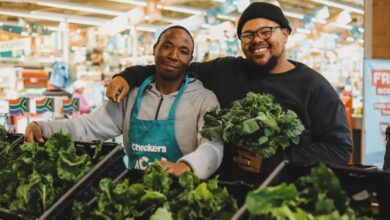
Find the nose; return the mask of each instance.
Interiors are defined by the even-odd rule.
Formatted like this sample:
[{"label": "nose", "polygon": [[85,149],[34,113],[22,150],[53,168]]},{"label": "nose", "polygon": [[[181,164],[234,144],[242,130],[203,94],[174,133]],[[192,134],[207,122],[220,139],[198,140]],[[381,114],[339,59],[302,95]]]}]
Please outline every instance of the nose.
[{"label": "nose", "polygon": [[259,34],[255,34],[253,40],[253,42],[259,42],[266,41],[260,37]]},{"label": "nose", "polygon": [[169,58],[173,60],[177,60],[178,53],[178,49],[174,48],[169,52],[168,57]]}]

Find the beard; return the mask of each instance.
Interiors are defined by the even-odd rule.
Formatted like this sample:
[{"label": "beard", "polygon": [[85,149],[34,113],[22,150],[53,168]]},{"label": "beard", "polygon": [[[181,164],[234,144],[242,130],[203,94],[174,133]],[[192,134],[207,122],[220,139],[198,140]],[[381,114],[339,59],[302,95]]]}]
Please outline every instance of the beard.
[{"label": "beard", "polygon": [[[262,64],[260,64],[254,61],[254,59],[249,59],[250,62],[253,67],[258,71],[260,71],[264,73],[270,73],[271,70],[275,68],[277,64],[280,57],[275,55],[272,55],[266,63]],[[247,49],[253,53],[253,50],[254,52],[256,46],[258,46],[259,45],[253,44]],[[268,42],[266,42],[267,45],[271,51],[273,45]],[[260,44],[264,44],[265,42],[261,42]],[[284,47],[282,53],[283,54],[284,52]]]},{"label": "beard", "polygon": [[251,59],[252,60],[250,60],[253,65],[256,69],[257,70],[264,73],[270,73],[271,70],[276,67],[277,63],[279,58],[274,55],[271,56],[271,57],[266,63],[262,64],[257,63]]}]

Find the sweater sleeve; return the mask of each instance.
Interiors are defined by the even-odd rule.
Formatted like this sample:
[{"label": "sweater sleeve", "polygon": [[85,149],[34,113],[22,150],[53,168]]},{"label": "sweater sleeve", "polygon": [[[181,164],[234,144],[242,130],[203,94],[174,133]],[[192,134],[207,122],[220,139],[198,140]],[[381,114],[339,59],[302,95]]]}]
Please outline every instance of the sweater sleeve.
[{"label": "sweater sleeve", "polygon": [[[324,162],[341,165],[346,165],[351,157],[353,148],[352,141],[351,132],[346,115],[345,107],[331,86],[325,85],[324,84],[319,86],[313,94],[309,106],[309,115],[311,123],[311,141],[307,141],[306,144],[292,147],[287,153],[287,158],[293,161],[298,161],[303,162],[314,163],[322,161]],[[305,139],[305,130],[302,136]]]},{"label": "sweater sleeve", "polygon": [[119,73],[114,75],[113,77],[120,76],[124,78],[130,86],[130,88],[133,88],[141,85],[144,80],[149,76],[156,73],[156,69],[155,65],[149,65],[145,66],[137,65],[135,66],[127,67],[126,69]]},{"label": "sweater sleeve", "polygon": [[122,133],[122,124],[124,119],[126,102],[119,104],[109,101],[102,105],[95,111],[89,114],[84,115],[74,119],[67,119],[55,121],[47,121],[49,122],[38,121],[37,124],[41,127],[44,137],[50,137],[53,133],[61,131],[73,134],[72,135],[72,139],[76,141],[81,141],[104,140],[118,136]]},{"label": "sweater sleeve", "polygon": [[219,105],[216,96],[208,90],[206,97],[202,103],[198,119],[198,143],[199,145],[197,149],[191,153],[188,154],[179,159],[178,161],[184,161],[190,165],[194,173],[202,179],[206,179],[214,173],[218,168],[221,164],[223,155],[223,146],[222,142],[209,141],[209,140],[201,136],[200,131],[204,124],[203,115],[211,108]]}]

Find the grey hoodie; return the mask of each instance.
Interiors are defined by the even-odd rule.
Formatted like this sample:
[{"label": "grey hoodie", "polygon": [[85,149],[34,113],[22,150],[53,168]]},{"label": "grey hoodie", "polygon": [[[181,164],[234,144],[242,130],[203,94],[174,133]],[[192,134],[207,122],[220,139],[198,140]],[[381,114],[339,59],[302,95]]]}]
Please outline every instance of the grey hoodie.
[{"label": "grey hoodie", "polygon": [[[176,139],[184,156],[177,161],[184,161],[190,165],[196,175],[203,179],[207,178],[217,170],[221,163],[223,154],[223,143],[210,141],[202,137],[199,132],[203,125],[203,114],[212,107],[219,105],[216,96],[209,90],[205,89],[200,81],[192,78],[178,104],[176,112],[175,125]],[[128,142],[128,134],[131,114],[135,98],[138,92],[138,87],[132,90],[124,100],[119,104],[109,101],[101,106],[92,113],[70,120],[62,120],[47,122],[37,122],[42,129],[44,137],[48,137],[59,130],[72,133],[74,141],[106,140],[123,134],[124,144],[127,153],[129,145]],[[151,83],[144,93],[138,119],[148,120],[159,119],[167,119],[170,108],[178,92],[176,92],[166,95],[161,94],[156,88],[155,83]]]}]

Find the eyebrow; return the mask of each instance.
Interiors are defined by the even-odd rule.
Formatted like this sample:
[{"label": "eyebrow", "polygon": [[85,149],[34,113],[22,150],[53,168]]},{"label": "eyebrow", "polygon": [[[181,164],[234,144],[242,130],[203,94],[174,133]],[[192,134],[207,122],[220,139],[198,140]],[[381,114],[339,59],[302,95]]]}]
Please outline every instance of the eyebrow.
[{"label": "eyebrow", "polygon": [[270,28],[273,26],[265,26],[258,28],[255,30],[247,30],[241,32],[243,33],[251,33],[256,32],[261,29],[264,28]]},{"label": "eyebrow", "polygon": [[[162,42],[162,44],[164,44],[169,43],[167,44],[173,45],[173,43],[168,39]],[[190,47],[186,46],[179,46],[180,49],[185,49],[191,51]]]}]

